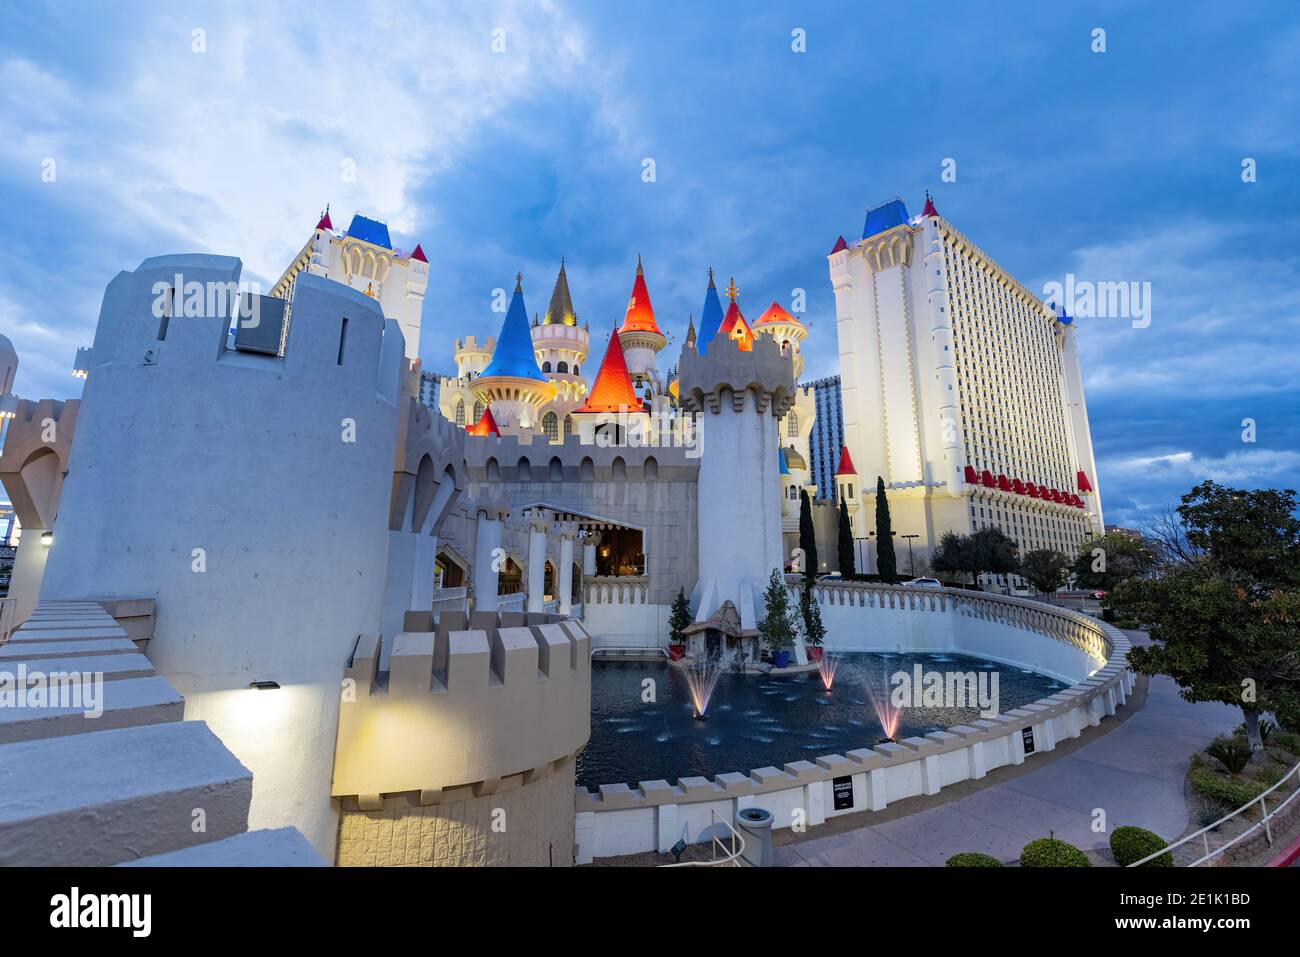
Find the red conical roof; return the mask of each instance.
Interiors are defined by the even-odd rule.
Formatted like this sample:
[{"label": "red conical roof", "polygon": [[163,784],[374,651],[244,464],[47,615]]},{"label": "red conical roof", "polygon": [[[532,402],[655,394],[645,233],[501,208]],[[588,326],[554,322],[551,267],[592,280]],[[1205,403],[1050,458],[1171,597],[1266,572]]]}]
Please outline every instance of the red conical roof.
[{"label": "red conical roof", "polygon": [[845,444],[842,449],[838,466],[835,475],[857,475],[857,473],[850,456],[847,446]]},{"label": "red conical roof", "polygon": [[417,243],[415,250],[411,254],[410,259],[427,263],[428,261],[422,249],[421,245]]},{"label": "red conical roof", "polygon": [[924,217],[935,216],[939,215],[927,190],[926,197],[926,201],[921,215]]},{"label": "red conical roof", "polygon": [[639,254],[634,285],[627,309],[624,321],[619,331],[624,333],[631,332],[645,332],[661,334],[655,320],[653,309],[646,284]]},{"label": "red conical roof", "polygon": [[476,436],[486,436],[491,435],[500,436],[499,429],[491,412],[490,407],[485,407],[484,411],[479,421],[475,424],[465,428],[468,434]]},{"label": "red conical roof", "polygon": [[838,238],[832,249],[830,254],[835,254],[848,248],[844,238],[841,234]]},{"label": "red conical roof", "polygon": [[756,328],[769,323],[788,323],[799,325],[799,320],[787,311],[778,303],[773,301],[769,307],[763,312],[753,325]]},{"label": "red conical roof", "polygon": [[327,206],[327,208],[318,222],[315,228],[316,230],[324,229],[332,231],[333,229]]},{"label": "red conical roof", "polygon": [[715,338],[729,338],[736,342],[739,350],[745,352],[752,351],[754,336],[752,330],[742,314],[736,301],[732,299]]},{"label": "red conical roof", "polygon": [[616,329],[611,335],[604,358],[592,387],[583,406],[573,410],[577,413],[604,413],[626,411],[639,411],[643,405],[634,388],[627,367],[619,334]]}]

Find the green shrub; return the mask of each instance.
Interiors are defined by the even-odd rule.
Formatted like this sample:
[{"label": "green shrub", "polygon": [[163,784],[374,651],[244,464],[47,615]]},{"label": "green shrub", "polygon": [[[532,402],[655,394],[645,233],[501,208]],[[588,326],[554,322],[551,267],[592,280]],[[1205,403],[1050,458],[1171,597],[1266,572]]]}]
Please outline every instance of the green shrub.
[{"label": "green shrub", "polygon": [[1001,861],[987,854],[975,852],[962,852],[949,857],[945,863],[945,867],[1002,867]]},{"label": "green shrub", "polygon": [[1091,867],[1089,859],[1081,850],[1066,842],[1053,838],[1040,838],[1032,841],[1023,848],[1020,857],[1021,867]]},{"label": "green shrub", "polygon": [[1244,740],[1233,738],[1218,738],[1209,746],[1205,749],[1205,753],[1217,759],[1231,775],[1239,775],[1249,763],[1252,755],[1249,745]]},{"label": "green shrub", "polygon": [[1276,747],[1285,750],[1294,758],[1300,758],[1300,734],[1279,730],[1272,735],[1270,742]]},{"label": "green shrub", "polygon": [[[1113,831],[1110,838],[1110,846],[1115,862],[1122,867],[1126,867],[1168,846],[1167,842],[1149,830],[1133,826],[1120,826]],[[1169,867],[1173,865],[1172,854],[1167,853],[1142,865],[1148,867]]]},{"label": "green shrub", "polygon": [[1140,622],[1133,619],[1118,619],[1113,622],[1114,627],[1124,630],[1136,630],[1140,628]]},{"label": "green shrub", "polygon": [[1192,816],[1196,823],[1198,829],[1208,827],[1220,819],[1225,812],[1222,806],[1217,802],[1198,796],[1192,803]]},{"label": "green shrub", "polygon": [[1252,801],[1269,786],[1246,777],[1229,777],[1215,771],[1201,762],[1193,765],[1189,775],[1189,780],[1195,793],[1227,810],[1234,810]]}]

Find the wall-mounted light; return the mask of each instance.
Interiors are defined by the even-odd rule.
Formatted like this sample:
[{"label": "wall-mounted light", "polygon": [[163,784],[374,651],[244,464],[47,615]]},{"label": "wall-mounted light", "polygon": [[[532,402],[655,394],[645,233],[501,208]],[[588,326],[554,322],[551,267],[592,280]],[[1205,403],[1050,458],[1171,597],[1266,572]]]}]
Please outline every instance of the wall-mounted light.
[{"label": "wall-mounted light", "polygon": [[276,682],[272,680],[255,680],[250,683],[249,688],[257,690],[276,690],[280,689],[280,685]]},{"label": "wall-mounted light", "polygon": [[40,538],[41,543],[46,546],[51,546],[53,538],[52,531],[42,531]]}]

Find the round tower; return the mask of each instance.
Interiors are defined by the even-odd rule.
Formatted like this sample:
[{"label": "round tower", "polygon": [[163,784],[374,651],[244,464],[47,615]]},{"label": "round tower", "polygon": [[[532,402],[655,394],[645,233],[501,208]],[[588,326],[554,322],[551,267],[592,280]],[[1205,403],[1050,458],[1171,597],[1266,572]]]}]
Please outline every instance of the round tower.
[{"label": "round tower", "polygon": [[698,479],[698,535],[699,579],[692,597],[697,621],[708,620],[725,601],[731,601],[740,613],[742,629],[754,629],[763,613],[762,592],[772,571],[783,568],[780,450],[777,423],[795,401],[793,362],[772,339],[744,342],[719,334],[703,356],[690,342],[682,350],[679,371],[680,406],[697,417],[701,455]]},{"label": "round tower", "polygon": [[552,440],[560,440],[567,434],[566,421],[571,425],[569,414],[582,402],[588,391],[587,381],[582,372],[589,354],[589,331],[578,323],[571,295],[563,258],[548,307],[540,323],[533,326],[531,332],[534,351],[543,375],[556,386],[556,396],[541,412],[541,430]]},{"label": "round tower", "polygon": [[752,325],[755,336],[768,335],[781,346],[782,350],[790,353],[794,362],[794,374],[797,381],[804,367],[805,361],[801,354],[801,345],[808,333],[807,327],[796,317],[787,311],[774,300]]},{"label": "round tower", "polygon": [[639,386],[654,380],[656,356],[665,346],[668,341],[658,328],[645,279],[641,258],[638,254],[634,285],[623,323],[618,330],[623,347],[628,370],[635,384]]},{"label": "round tower", "polygon": [[469,384],[473,395],[492,410],[498,426],[507,433],[536,431],[540,428],[541,408],[556,397],[557,386],[542,375],[535,356],[522,290],[522,275],[517,273],[517,283],[490,364]]},{"label": "round tower", "polygon": [[921,214],[929,325],[935,359],[934,373],[938,383],[940,434],[944,457],[944,482],[951,497],[960,497],[964,491],[963,474],[966,459],[957,387],[957,380],[943,247],[938,227],[938,213],[928,192],[925,205]]}]

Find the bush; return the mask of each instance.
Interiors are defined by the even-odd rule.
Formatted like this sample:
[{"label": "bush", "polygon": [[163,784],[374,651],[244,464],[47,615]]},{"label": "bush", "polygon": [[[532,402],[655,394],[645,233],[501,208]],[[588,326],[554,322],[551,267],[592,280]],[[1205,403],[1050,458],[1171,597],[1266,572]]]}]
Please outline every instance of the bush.
[{"label": "bush", "polygon": [[1091,867],[1089,859],[1080,849],[1066,842],[1053,838],[1040,838],[1032,841],[1023,848],[1020,857],[1021,867]]},{"label": "bush", "polygon": [[1117,619],[1112,624],[1117,628],[1124,630],[1138,630],[1142,626],[1140,622],[1134,619]]},{"label": "bush", "polygon": [[1205,753],[1217,759],[1229,773],[1235,776],[1240,774],[1250,762],[1252,752],[1248,744],[1244,740],[1233,738],[1218,738],[1209,746],[1205,749]]},{"label": "bush", "polygon": [[1277,747],[1287,752],[1293,756],[1300,757],[1300,734],[1279,730],[1274,732],[1270,740]]},{"label": "bush", "polygon": [[1257,782],[1246,777],[1233,778],[1219,773],[1200,760],[1194,762],[1189,775],[1189,780],[1194,792],[1200,796],[1221,806],[1225,811],[1238,809],[1253,800],[1270,785]]},{"label": "bush", "polygon": [[951,856],[945,863],[945,867],[1002,867],[1001,861],[987,854],[974,852],[964,852]]},{"label": "bush", "polygon": [[[1126,867],[1168,846],[1167,842],[1149,830],[1133,826],[1120,826],[1113,831],[1110,838],[1110,846],[1115,862],[1122,867]],[[1173,867],[1172,853],[1167,853],[1142,865],[1148,867]]]},{"label": "bush", "polygon": [[1224,814],[1224,809],[1216,802],[1198,796],[1192,804],[1192,815],[1197,825],[1198,829],[1208,827],[1220,819]]}]

